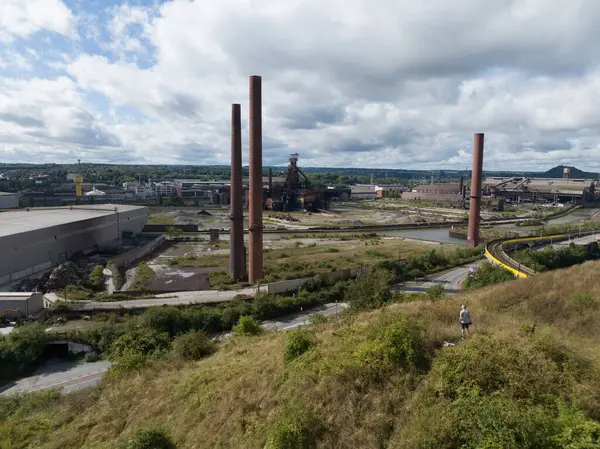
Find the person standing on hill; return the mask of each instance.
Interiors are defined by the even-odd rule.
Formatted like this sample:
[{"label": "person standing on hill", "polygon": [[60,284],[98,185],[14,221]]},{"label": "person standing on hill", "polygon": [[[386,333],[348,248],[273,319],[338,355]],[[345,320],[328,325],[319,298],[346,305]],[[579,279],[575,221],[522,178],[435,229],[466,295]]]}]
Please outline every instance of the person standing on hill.
[{"label": "person standing on hill", "polygon": [[471,323],[470,311],[468,310],[466,305],[462,304],[459,319],[461,328],[462,338],[470,338],[469,326]]}]

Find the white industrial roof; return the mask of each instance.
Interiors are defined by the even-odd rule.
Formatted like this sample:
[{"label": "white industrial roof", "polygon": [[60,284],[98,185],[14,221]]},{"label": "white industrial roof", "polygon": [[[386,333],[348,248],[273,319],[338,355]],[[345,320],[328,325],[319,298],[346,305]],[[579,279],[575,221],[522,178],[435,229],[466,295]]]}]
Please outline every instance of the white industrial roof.
[{"label": "white industrial roof", "polygon": [[101,205],[91,205],[81,206],[31,209],[27,210],[8,211],[0,213],[0,237],[32,231],[71,223],[114,214],[115,214],[115,207],[119,213],[144,208],[141,206],[105,204]]}]

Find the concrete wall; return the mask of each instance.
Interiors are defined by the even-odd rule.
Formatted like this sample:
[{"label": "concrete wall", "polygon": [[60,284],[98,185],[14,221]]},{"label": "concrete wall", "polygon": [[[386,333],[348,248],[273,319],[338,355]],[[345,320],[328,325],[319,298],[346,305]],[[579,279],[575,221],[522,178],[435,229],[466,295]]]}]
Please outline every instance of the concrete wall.
[{"label": "concrete wall", "polygon": [[166,232],[168,228],[172,227],[180,230],[183,232],[198,232],[198,225],[189,224],[187,225],[164,225],[150,224],[143,227],[143,232]]},{"label": "concrete wall", "polygon": [[147,255],[151,253],[163,244],[166,240],[164,236],[159,236],[159,237],[146,244],[134,249],[118,255],[114,259],[115,265],[119,268],[129,266]]},{"label": "concrete wall", "polygon": [[0,193],[0,209],[11,209],[19,207],[19,194],[15,193]]},{"label": "concrete wall", "polygon": [[[60,264],[77,252],[95,248],[102,248],[116,245],[120,236],[124,231],[139,235],[149,217],[147,207],[138,209],[121,211],[117,214],[112,214],[26,232],[13,234],[0,237],[0,280],[0,284],[18,280]],[[63,212],[57,209],[57,213],[69,213],[68,209]]]}]

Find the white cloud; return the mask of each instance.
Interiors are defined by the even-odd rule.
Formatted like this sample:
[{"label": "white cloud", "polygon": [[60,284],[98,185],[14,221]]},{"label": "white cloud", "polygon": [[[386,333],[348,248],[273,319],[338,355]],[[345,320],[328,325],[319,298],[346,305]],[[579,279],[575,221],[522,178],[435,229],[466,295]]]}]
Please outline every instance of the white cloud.
[{"label": "white cloud", "polygon": [[41,30],[46,30],[70,36],[74,35],[74,19],[71,12],[61,0],[2,0],[0,3],[0,42],[10,42],[17,38],[26,38]]},{"label": "white cloud", "polygon": [[[66,64],[73,81],[72,89],[104,95],[108,101],[104,121],[85,115],[75,116],[84,127],[102,126],[129,156],[152,162],[227,163],[229,152],[230,103],[242,103],[244,123],[247,119],[248,74],[263,74],[264,142],[265,163],[284,164],[288,151],[299,150],[303,164],[394,167],[463,167],[469,164],[473,132],[486,131],[486,167],[537,169],[560,163],[586,164],[581,168],[600,169],[593,155],[600,147],[600,47],[595,44],[600,38],[600,3],[594,0],[561,1],[557,0],[430,0],[422,3],[409,0],[295,0],[284,2],[277,0],[175,0],[159,5],[119,5],[110,10],[110,18],[104,30],[109,39],[99,43],[109,53],[98,55],[81,52]],[[48,139],[68,134],[66,128],[47,126]],[[75,113],[68,108],[54,112],[61,124]],[[78,111],[93,110],[78,92]],[[78,17],[88,23],[101,22],[89,12]],[[97,28],[90,37],[97,42],[102,34]],[[27,36],[13,29],[7,36]],[[51,105],[39,104],[42,111]],[[62,68],[56,61],[49,66]]]}]

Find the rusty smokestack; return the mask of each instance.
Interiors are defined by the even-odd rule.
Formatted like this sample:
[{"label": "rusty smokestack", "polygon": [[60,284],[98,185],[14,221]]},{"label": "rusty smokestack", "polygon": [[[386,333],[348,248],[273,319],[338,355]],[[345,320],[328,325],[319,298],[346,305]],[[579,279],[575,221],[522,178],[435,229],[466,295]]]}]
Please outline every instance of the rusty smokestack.
[{"label": "rusty smokestack", "polygon": [[467,239],[467,247],[475,247],[479,245],[479,235],[480,217],[481,197],[482,171],[484,144],[484,133],[476,133],[474,136],[474,142],[473,161],[469,216]]},{"label": "rusty smokestack", "polygon": [[262,89],[260,76],[251,76],[249,93],[250,99],[249,124],[250,154],[249,179],[249,282],[254,283],[260,280],[263,276],[263,225],[262,221],[263,207],[262,164]]},{"label": "rusty smokestack", "polygon": [[268,177],[268,187],[269,197],[272,198],[273,194],[273,184],[272,179],[273,173],[272,168],[269,168]]},{"label": "rusty smokestack", "polygon": [[242,150],[241,127],[241,106],[233,103],[231,111],[231,177],[230,204],[230,272],[234,281],[238,281],[244,277],[245,273],[245,255],[243,225],[243,197],[242,174]]}]

